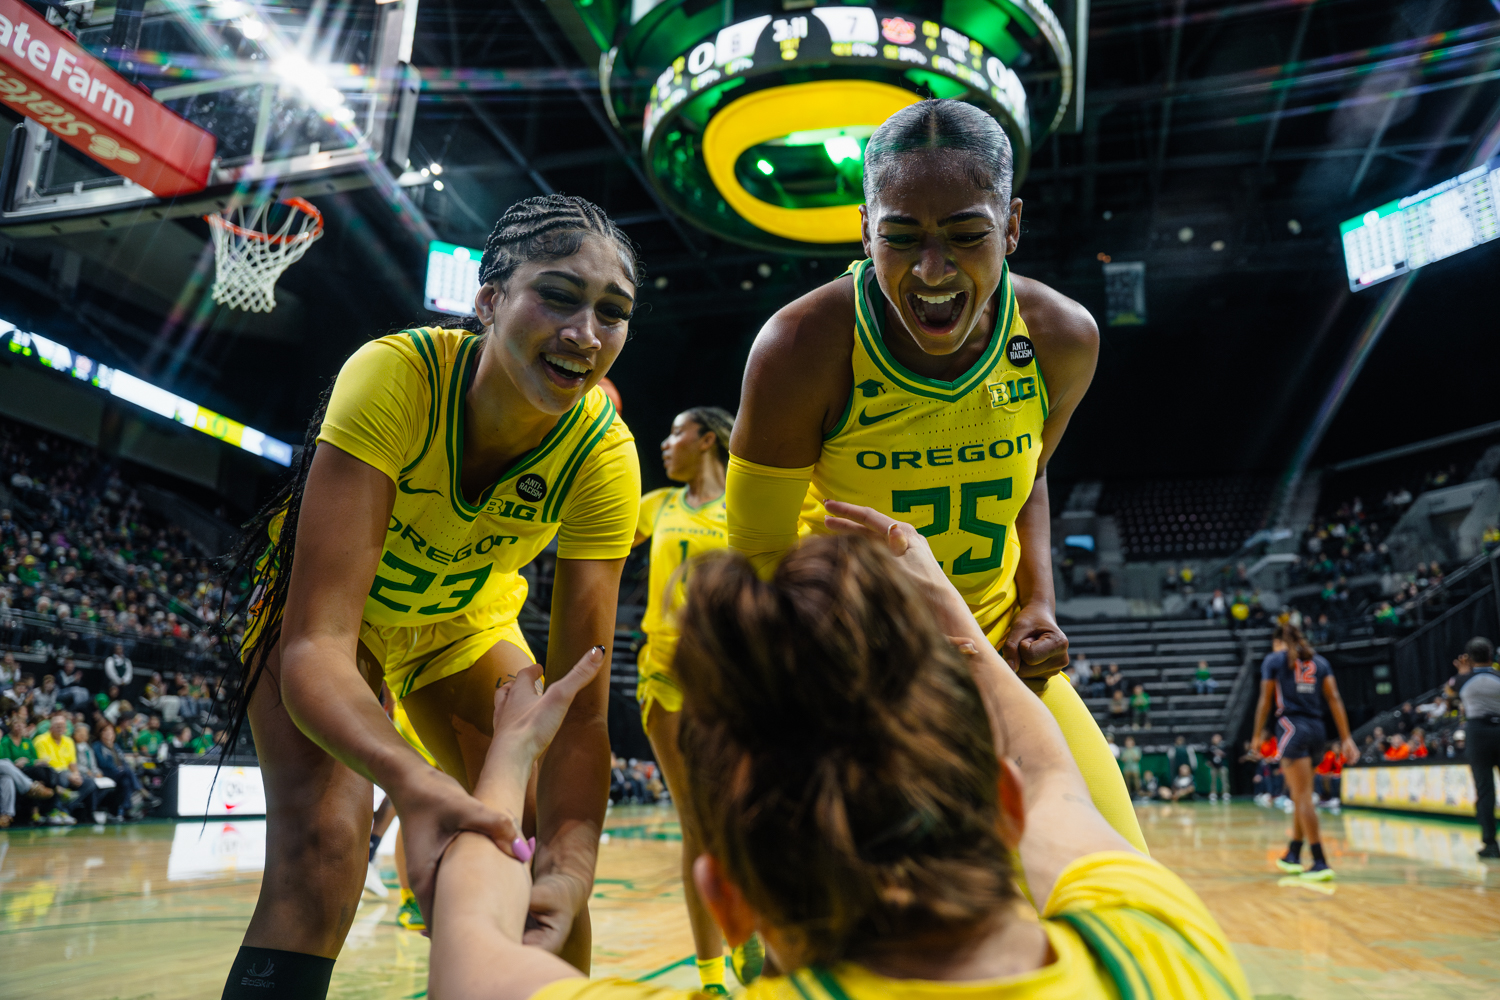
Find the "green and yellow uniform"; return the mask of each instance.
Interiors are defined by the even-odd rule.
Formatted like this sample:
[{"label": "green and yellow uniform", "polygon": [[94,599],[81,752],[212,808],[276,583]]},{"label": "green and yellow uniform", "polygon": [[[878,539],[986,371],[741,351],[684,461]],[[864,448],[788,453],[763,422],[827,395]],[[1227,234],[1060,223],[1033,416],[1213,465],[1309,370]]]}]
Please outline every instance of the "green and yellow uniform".
[{"label": "green and yellow uniform", "polygon": [[434,767],[438,767],[435,759],[427,749],[416,732],[407,713],[401,703],[397,701],[394,706],[392,714],[392,721],[398,732],[414,750],[418,752],[428,764]]},{"label": "green and yellow uniform", "polygon": [[969,371],[950,383],[912,374],[891,355],[883,339],[884,301],[868,259],[852,266],[856,292],[856,331],[852,357],[853,387],[841,421],[825,437],[801,517],[801,533],[825,533],[821,499],[830,498],[876,509],[916,526],[959,591],[997,645],[1004,637],[1016,604],[1015,575],[1021,552],[1013,523],[1029,496],[1036,473],[1048,403],[1047,390],[1005,269],[997,296],[999,310],[988,348]]},{"label": "green and yellow uniform", "polygon": [[[503,639],[531,654],[516,621],[528,588],[519,571],[557,536],[560,559],[620,559],[630,552],[637,518],[641,482],[633,437],[604,392],[596,387],[564,415],[540,443],[520,458],[472,503],[461,492],[465,397],[478,366],[483,338],[462,330],[424,327],[365,343],[344,365],[335,384],[318,439],[378,469],[398,485],[380,561],[364,609],[359,639],[384,667],[385,682],[399,700],[430,683],[467,669],[478,657]],[[247,631],[247,642],[262,624],[257,619]]]},{"label": "green and yellow uniform", "polygon": [[[745,1000],[1062,1000],[1177,998],[1197,1000],[1250,1000],[1247,980],[1220,927],[1194,892],[1167,868],[1136,854],[1111,852],[1083,856],[1063,871],[1041,917],[1054,959],[1038,970],[1004,979],[953,982],[886,978],[850,961],[831,968],[812,967],[758,980],[745,990]],[[685,1000],[693,994],[626,980],[570,978],[551,983],[532,995],[531,1000]]]},{"label": "green and yellow uniform", "polygon": [[726,513],[722,496],[695,508],[687,500],[687,487],[656,489],[642,498],[636,532],[650,539],[650,564],[648,604],[641,626],[648,639],[638,654],[637,697],[645,724],[653,702],[659,702],[666,711],[681,711],[682,695],[671,668],[678,637],[676,615],[684,600],[687,564],[693,557],[727,546]]},{"label": "green and yellow uniform", "polygon": [[[884,341],[885,301],[869,259],[851,265],[856,301],[851,393],[839,423],[826,435],[801,507],[798,534],[825,533],[823,498],[869,507],[916,527],[992,642],[1002,644],[1017,611],[1016,573],[1021,551],[1014,524],[1034,485],[1050,403],[1036,350],[1018,308],[1007,265],[996,294],[996,321],[987,348],[969,370],[950,382],[918,376],[895,359]],[[1065,677],[1051,677],[1040,695],[1062,729],[1097,806],[1112,826],[1140,850],[1147,850],[1120,771],[1094,719]],[[736,490],[743,483],[758,492],[807,472],[764,467],[732,456],[729,475],[730,510],[738,532],[743,518],[753,519],[758,497],[745,495],[743,507]],[[773,544],[778,536],[773,531],[754,532],[746,551]]]}]

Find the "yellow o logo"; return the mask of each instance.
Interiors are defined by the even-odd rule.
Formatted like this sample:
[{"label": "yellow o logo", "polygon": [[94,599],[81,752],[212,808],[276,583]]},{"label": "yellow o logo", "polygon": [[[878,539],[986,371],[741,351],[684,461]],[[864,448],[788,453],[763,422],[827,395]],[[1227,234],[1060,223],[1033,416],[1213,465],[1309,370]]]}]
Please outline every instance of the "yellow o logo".
[{"label": "yellow o logo", "polygon": [[800,242],[831,244],[856,243],[861,239],[858,205],[792,209],[767,203],[751,194],[740,183],[733,170],[737,159],[748,148],[792,133],[853,126],[878,126],[899,110],[922,100],[917,94],[892,85],[862,80],[831,80],[769,88],[733,101],[710,120],[703,138],[703,158],[713,183],[725,200],[746,221],[773,235]]}]

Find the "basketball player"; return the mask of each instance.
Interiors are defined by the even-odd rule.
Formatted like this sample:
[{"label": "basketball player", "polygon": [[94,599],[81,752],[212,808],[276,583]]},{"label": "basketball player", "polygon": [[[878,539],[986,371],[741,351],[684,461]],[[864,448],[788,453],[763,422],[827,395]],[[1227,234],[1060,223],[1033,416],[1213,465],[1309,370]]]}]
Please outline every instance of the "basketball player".
[{"label": "basketball player", "polygon": [[[1279,869],[1310,880],[1327,881],[1335,875],[1325,860],[1313,794],[1313,753],[1321,754],[1326,739],[1322,720],[1325,703],[1333,717],[1340,736],[1340,751],[1348,764],[1358,759],[1358,750],[1351,737],[1346,712],[1328,661],[1314,652],[1298,627],[1285,623],[1278,627],[1271,653],[1264,659],[1261,670],[1262,684],[1254,725],[1257,746],[1267,739],[1265,726],[1273,698],[1277,709],[1276,753],[1293,807],[1293,832],[1286,854],[1276,862]],[[1310,845],[1312,864],[1305,869],[1300,860],[1304,840]]]},{"label": "basketball player", "polygon": [[[1099,814],[1055,721],[999,656],[917,531],[867,508],[829,502],[830,521],[863,536],[811,538],[787,556],[768,583],[737,553],[710,557],[694,565],[675,665],[684,694],[681,731],[688,780],[686,800],[705,841],[693,869],[700,892],[731,942],[759,929],[783,976],[764,978],[747,989],[747,1000],[959,1000],[967,998],[1250,997],[1247,981],[1220,927],[1194,892],[1168,869],[1135,851]],[[462,835],[451,846],[438,877],[428,993],[449,1000],[686,1000],[691,994],[620,979],[585,979],[558,958],[522,944],[528,873],[485,837]],[[525,672],[496,699],[496,739],[476,794],[496,809],[519,809],[532,761],[564,714],[574,675],[537,696]],[[1018,856],[1043,919],[1019,893],[1013,850]]]},{"label": "basketball player", "polygon": [[1067,639],[1055,621],[1046,466],[1092,379],[1098,352],[1098,331],[1086,309],[1037,282],[1010,274],[1005,258],[1019,243],[1022,202],[1011,197],[1012,153],[1006,134],[988,113],[958,100],[926,100],[895,113],[869,139],[864,162],[863,246],[870,259],[780,310],[760,332],[747,365],[726,485],[730,544],[766,574],[801,533],[823,532],[821,498],[864,504],[916,526],[1005,659],[1040,695],[1062,729],[1102,814],[1139,850],[1146,847],[1120,772],[1095,721],[1066,679],[1055,676],[1068,664]]},{"label": "basketball player", "polygon": [[[493,689],[533,661],[516,620],[527,589],[518,570],[558,536],[547,675],[555,681],[585,652],[613,636],[620,571],[638,519],[639,473],[633,438],[598,385],[626,342],[638,272],[632,244],[601,210],[583,199],[552,195],[518,202],[500,219],[484,250],[475,305],[482,335],[459,329],[414,329],[369,342],[345,363],[322,415],[314,420],[297,477],[261,520],[272,544],[261,561],[242,658],[250,668],[245,694],[268,793],[267,865],[256,910],[226,984],[224,997],[322,996],[354,915],[371,819],[372,780],[388,791],[401,818],[410,879],[418,902],[427,909],[441,852],[461,829],[481,832],[524,861],[533,855],[520,824],[469,795],[491,738]],[[608,789],[607,676],[600,676],[576,702],[538,776],[534,821],[538,845],[528,938],[587,970],[590,942],[587,908]],[[392,726],[375,694],[384,679],[442,770],[429,767]]]},{"label": "basketball player", "polygon": [[[677,640],[676,613],[680,607],[690,559],[727,546],[723,492],[729,445],[734,417],[718,407],[695,407],[678,415],[660,449],[667,477],[685,486],[655,490],[643,496],[634,544],[650,541],[650,570],[648,603],[642,626],[648,640],[639,653],[637,694],[644,727],[674,803],[681,803],[686,792],[685,774],[677,735],[683,696],[671,668]],[[678,812],[683,835],[683,888],[695,943],[700,981],[705,993],[727,995],[724,974],[722,934],[695,889],[690,868],[701,851],[701,842],[686,812]],[[753,937],[732,955],[737,977],[747,984],[759,974],[763,959],[759,939]]]}]

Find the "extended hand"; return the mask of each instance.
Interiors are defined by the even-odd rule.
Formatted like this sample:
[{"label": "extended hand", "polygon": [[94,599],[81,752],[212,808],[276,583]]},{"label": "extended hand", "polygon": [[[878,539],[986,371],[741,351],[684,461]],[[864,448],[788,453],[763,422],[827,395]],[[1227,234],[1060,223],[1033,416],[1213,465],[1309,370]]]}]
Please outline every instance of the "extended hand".
[{"label": "extended hand", "polygon": [[1001,655],[1020,677],[1032,682],[1042,683],[1068,666],[1068,640],[1056,621],[1053,609],[1043,604],[1030,604],[1019,609],[1000,648]]},{"label": "extended hand", "polygon": [[884,544],[911,578],[933,598],[935,604],[954,589],[931,551],[928,541],[911,525],[891,518],[871,508],[830,500],[823,502],[828,514],[825,518],[825,525],[836,533],[861,535]]},{"label": "extended hand", "polygon": [[556,735],[576,695],[595,677],[605,660],[603,645],[591,647],[566,675],[541,689],[543,667],[534,664],[520,671],[514,678],[497,689],[493,722],[493,738],[476,794],[483,796],[488,783],[508,778],[519,779],[523,787],[533,765]]},{"label": "extended hand", "polygon": [[490,808],[468,794],[456,780],[434,768],[422,768],[393,799],[402,822],[408,871],[412,889],[428,925],[432,926],[432,904],[438,865],[446,849],[461,831],[477,832],[489,837],[506,853],[516,856],[515,842],[521,839],[520,823],[516,818]]},{"label": "extended hand", "polygon": [[1354,763],[1359,759],[1360,753],[1358,748],[1354,741],[1351,739],[1344,739],[1341,744],[1341,749],[1345,763]]}]

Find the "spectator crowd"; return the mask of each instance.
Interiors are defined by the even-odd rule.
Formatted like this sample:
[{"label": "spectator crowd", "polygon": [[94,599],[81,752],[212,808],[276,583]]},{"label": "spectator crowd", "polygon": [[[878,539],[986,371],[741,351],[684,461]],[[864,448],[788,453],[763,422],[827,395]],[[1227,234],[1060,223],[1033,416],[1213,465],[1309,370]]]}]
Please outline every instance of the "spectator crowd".
[{"label": "spectator crowd", "polygon": [[104,657],[118,643],[126,653],[169,667],[185,659],[216,673],[222,642],[211,630],[222,595],[212,559],[180,528],[144,508],[137,488],[125,479],[120,468],[97,450],[0,418],[0,648],[24,649],[44,656],[65,653],[88,658]]}]

